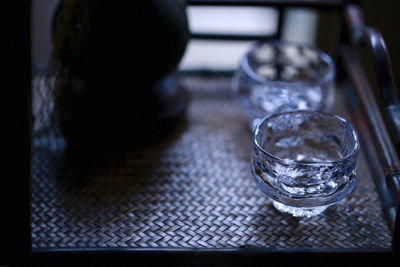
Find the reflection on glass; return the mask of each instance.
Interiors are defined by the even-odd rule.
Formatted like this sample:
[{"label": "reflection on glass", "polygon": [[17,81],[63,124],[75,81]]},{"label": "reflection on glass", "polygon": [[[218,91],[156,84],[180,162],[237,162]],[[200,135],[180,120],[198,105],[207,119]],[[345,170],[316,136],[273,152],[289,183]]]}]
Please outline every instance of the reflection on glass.
[{"label": "reflection on glass", "polygon": [[329,112],[333,105],[334,99],[334,88],[335,68],[334,63],[330,57],[318,49],[309,45],[282,41],[272,41],[257,44],[248,52],[242,60],[238,70],[233,77],[232,86],[235,93],[238,97],[242,106],[249,117],[250,130],[253,130],[259,121],[266,116],[277,113],[298,110],[308,110]]},{"label": "reflection on glass", "polygon": [[359,150],[359,145],[356,133],[352,126],[346,121],[338,116],[312,111],[294,111],[270,116],[262,120],[255,128],[251,164],[253,176],[261,191],[273,199],[273,204],[279,211],[286,212],[297,217],[308,217],[316,215],[322,212],[329,206],[346,197],[354,188],[357,177],[357,161]]}]

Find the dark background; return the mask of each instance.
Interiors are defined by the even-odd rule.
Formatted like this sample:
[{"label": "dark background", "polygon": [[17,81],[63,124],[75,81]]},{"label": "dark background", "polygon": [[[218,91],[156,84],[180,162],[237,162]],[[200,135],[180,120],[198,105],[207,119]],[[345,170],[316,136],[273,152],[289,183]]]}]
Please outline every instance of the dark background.
[{"label": "dark background", "polygon": [[399,93],[400,77],[400,7],[400,1],[390,1],[386,0],[380,1],[373,0],[363,1],[366,23],[372,26],[379,30],[382,34],[384,38],[391,57],[394,78],[397,86],[397,90]]}]

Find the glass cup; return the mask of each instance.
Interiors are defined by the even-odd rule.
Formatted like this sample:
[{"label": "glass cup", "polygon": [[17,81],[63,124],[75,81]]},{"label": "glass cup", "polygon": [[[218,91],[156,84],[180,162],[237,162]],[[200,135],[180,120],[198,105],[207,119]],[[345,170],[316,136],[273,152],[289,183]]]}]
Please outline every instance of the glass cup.
[{"label": "glass cup", "polygon": [[271,115],[263,119],[255,128],[251,164],[253,177],[261,191],[272,199],[274,207],[282,212],[288,213],[296,217],[310,217],[321,213],[329,206],[341,200],[353,191],[357,178],[357,161],[359,150],[358,138],[354,129],[347,121],[338,116],[312,111],[296,111]]},{"label": "glass cup", "polygon": [[317,48],[310,45],[278,40],[266,42],[257,43],[243,58],[238,69],[232,79],[232,87],[249,119],[249,126],[252,132],[258,123],[263,117],[278,113],[297,110],[308,110],[330,112],[334,102],[334,89],[335,67],[333,60],[326,54],[321,51]]}]

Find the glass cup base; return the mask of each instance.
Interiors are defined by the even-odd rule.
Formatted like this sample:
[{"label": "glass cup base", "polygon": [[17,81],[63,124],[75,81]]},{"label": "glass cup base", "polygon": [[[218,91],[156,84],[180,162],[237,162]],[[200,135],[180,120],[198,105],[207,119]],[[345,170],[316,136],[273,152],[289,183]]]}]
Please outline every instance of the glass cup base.
[{"label": "glass cup base", "polygon": [[285,213],[287,213],[295,217],[312,217],[320,214],[326,210],[330,205],[319,206],[313,207],[297,207],[289,206],[273,200],[273,206],[279,211]]}]

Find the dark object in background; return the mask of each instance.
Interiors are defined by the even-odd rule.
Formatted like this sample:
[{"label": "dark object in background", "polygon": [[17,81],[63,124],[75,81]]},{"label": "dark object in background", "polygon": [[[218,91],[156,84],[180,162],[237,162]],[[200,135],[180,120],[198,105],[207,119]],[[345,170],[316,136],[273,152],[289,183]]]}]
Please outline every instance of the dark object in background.
[{"label": "dark object in background", "polygon": [[[31,168],[31,129],[32,117],[30,104],[31,84],[31,31],[31,1],[9,1],[2,4],[2,10],[8,11],[0,17],[0,26],[3,37],[1,44],[2,68],[0,83],[2,88],[4,101],[2,105],[2,120],[3,126],[2,151],[6,156],[2,168],[3,173],[8,173],[2,176],[0,188],[0,209],[2,213],[2,218],[0,222],[0,266],[23,266],[31,252],[31,234],[30,229],[31,225],[30,206],[31,193],[30,188]],[[5,14],[13,14],[8,16]]]},{"label": "dark object in background", "polygon": [[[388,49],[390,56],[394,81],[395,79],[395,84],[400,85],[400,33],[399,29],[400,25],[400,21],[398,18],[398,13],[400,6],[400,1],[384,1],[362,0],[363,8],[366,24],[370,25],[378,30],[382,35],[384,39]],[[397,93],[400,94],[399,87],[397,85]],[[372,66],[368,66],[372,74]]]},{"label": "dark object in background", "polygon": [[179,0],[163,0],[115,2],[100,0],[63,0],[55,11],[52,30],[53,50],[48,77],[50,83],[55,76],[54,87],[55,105],[61,130],[68,143],[68,148],[73,158],[83,154],[82,159],[90,154],[95,156],[132,149],[142,145],[151,143],[168,132],[184,112],[187,100],[185,93],[178,86],[174,72],[185,50],[189,37],[187,19],[183,2]]}]

